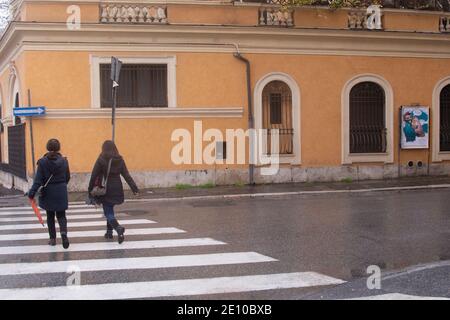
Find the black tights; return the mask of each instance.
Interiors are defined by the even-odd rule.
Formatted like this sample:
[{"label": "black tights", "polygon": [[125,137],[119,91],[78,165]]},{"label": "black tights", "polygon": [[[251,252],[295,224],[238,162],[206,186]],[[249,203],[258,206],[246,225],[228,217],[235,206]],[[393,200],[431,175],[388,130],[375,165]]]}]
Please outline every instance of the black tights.
[{"label": "black tights", "polygon": [[60,233],[62,234],[66,234],[67,236],[67,222],[66,215],[65,211],[47,211],[47,222],[50,239],[56,239],[55,217],[55,215],[56,215],[60,229]]}]

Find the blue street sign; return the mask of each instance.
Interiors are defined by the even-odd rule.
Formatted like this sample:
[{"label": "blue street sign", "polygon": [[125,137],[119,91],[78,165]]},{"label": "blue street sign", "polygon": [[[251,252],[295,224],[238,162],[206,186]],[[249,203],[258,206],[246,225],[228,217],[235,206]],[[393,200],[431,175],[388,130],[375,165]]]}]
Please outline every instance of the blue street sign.
[{"label": "blue street sign", "polygon": [[45,115],[46,111],[46,107],[40,106],[36,107],[25,107],[13,108],[13,112],[14,116],[23,116],[28,117],[41,116]]}]

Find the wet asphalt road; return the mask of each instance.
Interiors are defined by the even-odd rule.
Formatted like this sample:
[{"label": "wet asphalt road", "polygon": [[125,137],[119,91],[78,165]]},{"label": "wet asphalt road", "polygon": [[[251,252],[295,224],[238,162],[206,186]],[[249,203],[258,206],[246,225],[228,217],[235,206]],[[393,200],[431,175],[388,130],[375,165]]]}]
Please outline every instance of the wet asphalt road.
[{"label": "wet asphalt road", "polygon": [[[83,284],[198,278],[311,271],[347,281],[341,286],[314,287],[213,295],[176,297],[194,299],[332,299],[350,298],[395,292],[416,295],[450,297],[450,267],[445,265],[450,258],[450,189],[438,190],[421,190],[394,192],[378,192],[355,194],[336,194],[258,198],[179,201],[173,202],[130,203],[117,208],[121,218],[146,218],[157,222],[159,227],[174,227],[185,230],[188,234],[170,235],[171,239],[186,237],[208,237],[227,243],[226,252],[252,251],[274,258],[279,261],[251,264],[143,270],[89,272],[83,275]],[[0,256],[0,263],[7,263],[129,257],[168,255],[223,252],[224,247],[213,247],[173,248],[140,250],[135,252],[120,250],[113,252],[81,252]],[[444,263],[414,274],[402,274],[385,282],[384,291],[371,292],[366,290],[365,281],[367,266],[378,265],[386,274],[412,266],[431,263]],[[66,280],[64,274],[45,274],[21,276],[0,276],[0,288],[34,287],[63,285]],[[36,241],[21,241],[20,245],[45,244],[44,240]],[[143,240],[143,236],[129,236],[126,240]],[[155,235],[151,239],[164,239],[168,235]],[[17,242],[3,242],[2,246],[17,245]],[[73,244],[82,241],[74,238]]]}]

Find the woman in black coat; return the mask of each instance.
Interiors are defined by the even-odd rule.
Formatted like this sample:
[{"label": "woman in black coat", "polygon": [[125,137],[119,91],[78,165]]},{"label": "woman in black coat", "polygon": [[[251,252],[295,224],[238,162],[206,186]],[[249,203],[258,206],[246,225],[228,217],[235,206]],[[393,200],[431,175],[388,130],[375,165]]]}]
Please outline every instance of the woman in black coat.
[{"label": "woman in black coat", "polygon": [[[94,198],[91,194],[94,187],[101,185],[101,181],[107,177],[106,190],[106,194],[95,198],[95,202],[102,204],[104,213],[107,220],[107,230],[104,237],[108,239],[113,239],[112,229],[116,230],[119,244],[124,241],[124,236],[125,228],[121,226],[115,218],[114,211],[114,206],[124,203],[124,193],[122,183],[120,176],[122,175],[132,190],[134,194],[138,194],[139,191],[127,168],[124,160],[119,153],[117,148],[113,141],[108,140],[103,143],[102,150],[94,166],[91,176],[88,189],[89,197]],[[110,166],[109,176],[107,176],[109,164]]]},{"label": "woman in black coat", "polygon": [[69,246],[69,240],[67,236],[67,221],[65,212],[68,208],[68,196],[67,185],[70,179],[70,174],[69,165],[67,159],[60,154],[60,142],[56,139],[50,139],[47,144],[47,148],[48,152],[37,162],[38,166],[32,187],[27,194],[30,199],[34,198],[39,187],[44,186],[39,197],[39,206],[47,212],[47,222],[50,239],[48,245],[56,245],[55,215],[56,215],[60,229],[63,246],[66,250]]}]

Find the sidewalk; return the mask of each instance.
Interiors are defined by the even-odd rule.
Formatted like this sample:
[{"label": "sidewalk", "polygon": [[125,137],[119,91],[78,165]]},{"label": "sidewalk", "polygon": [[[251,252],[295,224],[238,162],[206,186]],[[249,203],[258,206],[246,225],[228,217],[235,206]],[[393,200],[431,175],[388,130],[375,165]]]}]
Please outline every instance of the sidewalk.
[{"label": "sidewalk", "polygon": [[[294,183],[272,184],[257,185],[251,186],[247,185],[237,186],[214,186],[206,185],[202,187],[195,187],[185,186],[177,188],[158,188],[141,190],[140,196],[133,196],[130,191],[126,191],[126,199],[132,201],[159,200],[170,199],[174,200],[190,198],[200,198],[239,197],[264,196],[290,194],[307,194],[335,192],[360,191],[376,191],[372,189],[398,188],[399,190],[406,189],[439,188],[450,188],[450,176],[442,176],[438,177],[407,177],[399,179],[383,180],[373,180],[349,182]],[[70,196],[70,201],[85,201],[86,197],[86,193],[72,193]]]},{"label": "sidewalk", "polygon": [[[450,188],[450,176],[428,177],[406,177],[399,179],[337,182],[271,184],[248,186],[250,185],[236,186],[216,186],[206,185],[202,187],[196,187],[184,185],[177,188],[164,188],[144,189],[139,196],[133,196],[130,191],[126,191],[126,199],[131,202],[150,201],[174,201],[186,199],[205,199],[254,197],[311,194],[386,191],[395,191],[419,189]],[[29,204],[21,191],[11,190],[0,187],[0,207],[15,206],[25,206]],[[86,199],[86,193],[71,193],[68,199],[72,202],[78,202],[83,203]]]}]

